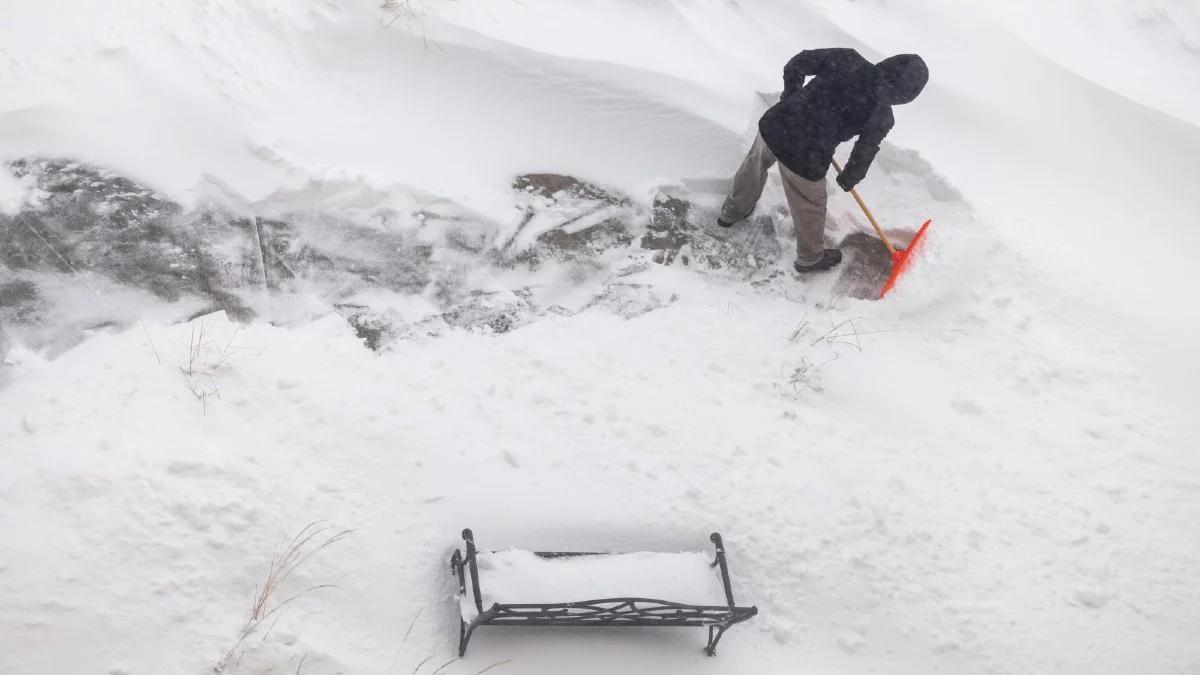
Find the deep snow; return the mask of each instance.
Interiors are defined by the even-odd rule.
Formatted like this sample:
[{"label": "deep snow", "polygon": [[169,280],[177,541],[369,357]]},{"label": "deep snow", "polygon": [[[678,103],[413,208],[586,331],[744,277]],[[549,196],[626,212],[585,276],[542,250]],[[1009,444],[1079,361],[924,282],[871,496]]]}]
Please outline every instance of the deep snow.
[{"label": "deep snow", "polygon": [[[487,255],[451,257],[445,277],[498,295],[533,286],[539,307],[565,306],[507,332],[454,326],[371,350],[330,304],[328,286],[252,298],[256,319],[241,326],[221,312],[181,322],[204,304],[170,303],[100,275],[36,272],[37,288],[52,290],[48,328],[91,326],[87,340],[61,343],[14,324],[0,379],[0,673],[195,673],[209,670],[234,644],[279,537],[318,519],[356,532],[300,565],[278,600],[316,585],[243,643],[226,672],[383,673],[493,673],[870,672],[1198,672],[1200,621],[1200,463],[1195,456],[1198,313],[1190,295],[1200,161],[1197,12],[1184,1],[1034,3],[717,1],[424,1],[425,17],[391,21],[373,2],[234,0],[108,5],[58,0],[26,4],[0,17],[0,159],[71,157],[127,175],[182,205],[266,218],[329,214],[366,228],[427,236],[415,214],[443,213],[480,227],[489,248],[530,245],[575,206],[550,204],[528,221],[529,196],[511,190],[514,176],[539,170],[578,176],[630,197],[622,217],[641,218],[665,190],[710,210],[744,149],[762,93],[777,90],[781,64],[800,47],[848,45],[872,57],[917,50],[930,62],[934,81],[919,101],[900,110],[891,146],[861,188],[887,226],[900,232],[935,218],[920,264],[885,303],[840,297],[835,281],[651,263],[648,251],[604,255],[593,268],[496,269]],[[465,525],[490,549],[682,551],[723,532],[738,598],[761,612],[729,633],[716,660],[701,655],[702,631],[479,631],[465,661],[452,661],[458,614],[447,559]],[[387,308],[413,321],[439,310],[434,289],[411,293],[346,285],[348,301]],[[0,172],[0,214],[13,215],[42,199],[32,185]],[[837,238],[863,226],[847,197],[832,203]],[[612,280],[642,296],[636,313],[602,290]],[[339,240],[334,228],[326,245],[362,257],[375,239]],[[782,196],[772,183],[760,211],[778,219]]]}]

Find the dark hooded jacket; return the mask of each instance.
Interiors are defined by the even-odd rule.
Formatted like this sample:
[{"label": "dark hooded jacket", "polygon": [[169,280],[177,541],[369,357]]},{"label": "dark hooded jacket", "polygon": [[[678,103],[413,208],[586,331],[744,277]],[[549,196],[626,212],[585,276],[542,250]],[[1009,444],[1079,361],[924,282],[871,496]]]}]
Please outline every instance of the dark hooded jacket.
[{"label": "dark hooded jacket", "polygon": [[[873,64],[849,47],[802,51],[790,60],[784,70],[784,91],[780,101],[760,119],[759,129],[764,141],[781,163],[793,172],[811,181],[824,180],[838,144],[859,136],[838,182],[847,191],[864,178],[883,140],[894,124],[891,106],[908,102],[916,98],[928,80],[928,70],[923,60],[917,55],[898,55]],[[804,79],[815,76],[806,86]]]}]

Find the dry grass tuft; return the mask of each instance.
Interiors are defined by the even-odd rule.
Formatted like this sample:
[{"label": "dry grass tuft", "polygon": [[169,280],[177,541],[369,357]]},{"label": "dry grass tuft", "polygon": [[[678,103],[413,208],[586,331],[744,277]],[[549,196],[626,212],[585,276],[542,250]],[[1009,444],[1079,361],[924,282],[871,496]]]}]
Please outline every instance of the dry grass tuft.
[{"label": "dry grass tuft", "polygon": [[506,659],[508,660],[501,661],[488,666],[481,670],[474,674],[476,675],[480,675],[498,667],[512,662],[512,659]]},{"label": "dry grass tuft", "polygon": [[220,399],[220,391],[213,376],[217,371],[228,366],[236,351],[234,344],[241,330],[241,326],[236,327],[227,341],[223,344],[213,339],[208,324],[202,321],[197,329],[197,324],[194,320],[191,325],[191,333],[184,361],[180,368],[189,391],[201,404],[205,414],[207,410],[207,403],[210,398]]},{"label": "dry grass tuft", "polygon": [[[434,0],[383,0],[381,8],[390,18],[386,21],[386,25],[390,26],[398,22],[410,29],[419,29],[426,49],[428,49],[431,42],[437,49],[442,50],[441,46],[435,41],[431,41],[426,31],[425,20],[428,13],[428,5]],[[452,2],[457,0],[439,0],[447,2]]]},{"label": "dry grass tuft", "polygon": [[247,619],[241,629],[237,640],[213,668],[215,673],[222,673],[236,657],[241,646],[266,620],[276,615],[292,602],[315,590],[336,587],[332,584],[323,584],[311,586],[278,602],[274,601],[281,588],[299,566],[321,551],[351,534],[353,530],[343,530],[331,534],[329,528],[313,521],[289,540],[280,539],[276,541],[265,580],[256,591]]},{"label": "dry grass tuft", "polygon": [[424,17],[427,11],[426,6],[426,0],[384,0],[380,7],[386,12],[398,18],[411,18],[416,19]]}]

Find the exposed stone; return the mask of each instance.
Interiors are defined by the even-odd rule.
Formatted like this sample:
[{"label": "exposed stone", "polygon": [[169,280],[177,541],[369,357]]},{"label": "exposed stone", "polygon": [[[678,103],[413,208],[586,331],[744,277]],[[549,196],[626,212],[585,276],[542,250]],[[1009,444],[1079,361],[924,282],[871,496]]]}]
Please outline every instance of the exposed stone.
[{"label": "exposed stone", "polygon": [[[0,334],[6,324],[26,323],[36,320],[38,312],[41,307],[41,298],[37,288],[33,282],[21,278],[8,281],[0,281]],[[4,353],[0,352],[0,358]]]},{"label": "exposed stone", "polygon": [[730,230],[723,230],[707,220],[715,220],[715,215],[699,212],[686,200],[665,191],[656,195],[650,223],[641,241],[642,248],[653,251],[652,259],[661,264],[671,264],[678,260],[683,265],[696,265],[709,270],[750,268],[765,269],[776,264],[783,255],[771,215],[752,216]]},{"label": "exposed stone", "polygon": [[149,188],[97,168],[64,160],[17,160],[10,168],[19,177],[33,177],[43,198],[11,219],[0,218],[0,264],[9,268],[73,274],[87,270],[126,285],[147,290],[170,302],[188,295],[208,296],[217,308],[228,310],[234,316],[246,317],[252,314],[229,288],[239,285],[223,278],[232,266],[216,259],[209,249],[215,241],[227,246],[239,233],[203,219],[181,221],[181,207]]},{"label": "exposed stone", "polygon": [[34,178],[42,197],[36,207],[28,208],[11,219],[0,218],[4,225],[0,230],[0,262],[12,269],[69,272],[92,270],[119,281],[147,289],[168,300],[178,299],[181,287],[187,287],[186,273],[192,265],[188,253],[168,224],[180,213],[180,206],[129,180],[88,166],[63,160],[19,160],[10,165],[15,176]]},{"label": "exposed stone", "polygon": [[34,302],[39,298],[36,286],[33,282],[26,280],[14,280],[0,283],[0,308],[17,308]]},{"label": "exposed stone", "polygon": [[273,289],[285,288],[298,279],[313,281],[338,281],[345,277],[354,277],[368,284],[402,292],[417,293],[432,281],[429,262],[433,252],[432,246],[418,242],[411,232],[393,232],[335,219],[327,216],[286,221],[257,218],[252,222],[242,221],[256,230],[257,245],[261,251],[261,261],[267,286]]},{"label": "exposed stone", "polygon": [[514,180],[513,188],[517,190],[548,197],[558,196],[565,198],[596,200],[615,204],[626,202],[626,198],[607,191],[593,184],[571,176],[546,173],[540,174],[527,174],[519,176]]},{"label": "exposed stone", "polygon": [[412,331],[397,317],[391,316],[386,313],[378,313],[373,311],[365,305],[353,304],[337,304],[336,309],[344,316],[359,338],[363,340],[367,348],[377,353],[397,340],[407,336]]},{"label": "exposed stone", "polygon": [[602,307],[621,317],[627,318],[633,318],[670,305],[678,299],[675,294],[665,295],[652,286],[646,284],[616,283],[605,288],[604,292],[589,303],[586,308]]},{"label": "exposed stone", "polygon": [[473,291],[466,300],[440,315],[440,320],[450,327],[489,331],[496,334],[506,333],[544,313],[532,305],[529,292],[498,293],[481,291]]},{"label": "exposed stone", "polygon": [[[460,328],[503,334],[548,314],[570,314],[575,310],[541,305],[527,288],[508,291],[479,290],[477,269],[487,265],[566,263],[554,274],[562,283],[604,287],[584,308],[601,308],[630,318],[671,305],[675,299],[629,277],[654,263],[739,273],[738,277],[759,288],[791,273],[781,261],[785,244],[775,229],[783,210],[752,216],[729,230],[716,227],[715,216],[680,187],[663,187],[648,210],[624,195],[574,177],[555,174],[527,174],[512,184],[525,214],[519,229],[497,248],[500,225],[478,221],[465,209],[446,201],[429,202],[420,213],[398,215],[385,205],[366,217],[319,210],[275,213],[272,218],[244,217],[208,208],[184,214],[179,205],[137,182],[94,167],[63,160],[21,160],[10,168],[35,186],[35,198],[16,218],[0,216],[0,325],[39,321],[45,300],[38,286],[100,276],[124,286],[146,290],[168,301],[184,300],[183,312],[224,310],[237,321],[253,318],[249,301],[263,292],[304,293],[341,313],[370,350],[379,350],[398,340]],[[841,294],[873,299],[886,276],[890,260],[877,239],[857,233],[841,243],[847,255],[838,283]],[[365,287],[421,296],[436,303],[441,313],[414,326],[394,311],[338,301]],[[913,180],[927,178],[907,156],[892,158],[913,168]],[[63,327],[63,334],[88,328],[77,324]],[[103,325],[117,325],[104,316],[94,318]]]},{"label": "exposed stone", "polygon": [[881,240],[864,232],[856,232],[845,237],[838,247],[843,251],[844,258],[835,287],[836,294],[861,299],[878,299],[880,291],[891,271],[891,256]]},{"label": "exposed stone", "polygon": [[625,222],[618,219],[609,219],[598,224],[575,232],[570,232],[561,226],[537,236],[538,246],[560,259],[574,260],[583,257],[592,257],[611,249],[628,247],[633,242],[633,236]]},{"label": "exposed stone", "polygon": [[[635,238],[632,223],[636,215],[636,209],[629,198],[573,177],[554,174],[528,174],[516,178],[512,187],[521,194],[525,215],[520,225],[501,250],[501,261],[536,267],[546,260],[571,261],[593,259],[609,250],[629,248]],[[531,243],[515,251],[526,229],[532,226],[541,231]]]},{"label": "exposed stone", "polygon": [[448,246],[468,253],[477,254],[485,252],[492,243],[492,233],[474,223],[467,223],[460,221],[445,221],[441,225],[444,239]]},{"label": "exposed stone", "polygon": [[[692,240],[694,227],[687,220],[692,206],[687,202],[661,192],[656,196],[652,209],[650,222],[640,244],[643,249],[654,251],[653,260],[661,264],[670,264],[680,257],[681,252]],[[684,265],[688,265],[690,261],[685,254],[680,260]]]}]

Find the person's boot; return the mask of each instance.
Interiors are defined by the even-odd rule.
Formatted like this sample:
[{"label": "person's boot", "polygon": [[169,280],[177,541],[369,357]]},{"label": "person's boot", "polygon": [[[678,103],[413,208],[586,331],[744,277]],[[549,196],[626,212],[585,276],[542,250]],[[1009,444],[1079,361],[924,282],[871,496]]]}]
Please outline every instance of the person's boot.
[{"label": "person's boot", "polygon": [[811,265],[801,265],[798,261],[794,262],[794,268],[797,272],[802,274],[828,270],[836,266],[841,262],[843,257],[841,251],[837,249],[825,249],[821,260]]},{"label": "person's boot", "polygon": [[724,228],[731,228],[738,221],[726,221],[722,216],[718,216],[717,223],[718,226]]}]

